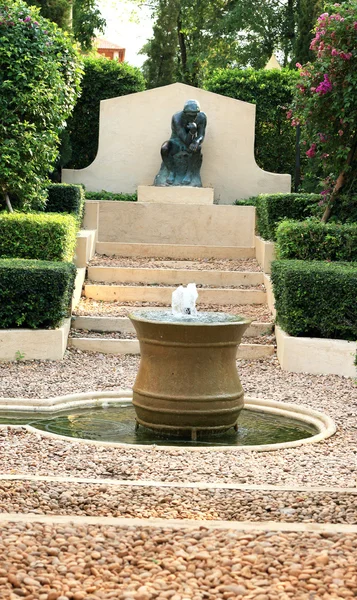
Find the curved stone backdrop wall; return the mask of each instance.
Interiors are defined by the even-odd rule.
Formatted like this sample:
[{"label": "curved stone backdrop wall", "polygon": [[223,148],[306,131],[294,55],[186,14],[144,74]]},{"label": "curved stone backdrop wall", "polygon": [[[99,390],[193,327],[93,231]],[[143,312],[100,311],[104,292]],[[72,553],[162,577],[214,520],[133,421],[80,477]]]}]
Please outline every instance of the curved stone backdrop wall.
[{"label": "curved stone backdrop wall", "polygon": [[231,204],[237,199],[247,198],[262,193],[289,192],[291,185],[290,175],[283,175],[266,172],[258,167],[254,158],[255,105],[226,97],[179,83],[100,102],[100,124],[98,154],[92,164],[81,170],[63,169],[62,180],[68,183],[83,183],[88,190],[134,193],[139,185],[151,185],[161,164],[160,149],[162,143],[170,137],[172,115],[183,108],[185,101],[191,98],[197,99],[208,120],[205,140],[202,148],[203,162],[201,172],[203,187],[214,187],[215,201],[220,204]]}]

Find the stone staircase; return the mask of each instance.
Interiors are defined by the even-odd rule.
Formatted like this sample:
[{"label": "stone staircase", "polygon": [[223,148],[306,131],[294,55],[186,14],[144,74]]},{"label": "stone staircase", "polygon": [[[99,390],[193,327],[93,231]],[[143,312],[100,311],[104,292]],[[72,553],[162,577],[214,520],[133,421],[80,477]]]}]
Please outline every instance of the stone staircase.
[{"label": "stone staircase", "polygon": [[[134,329],[127,315],[132,310],[141,306],[157,309],[171,306],[171,294],[177,286],[195,282],[199,293],[197,305],[199,310],[219,311],[242,314],[252,319],[252,325],[247,329],[237,357],[247,359],[259,359],[272,355],[275,350],[272,332],[273,326],[270,313],[266,306],[266,293],[263,281],[264,276],[256,260],[251,257],[251,249],[235,248],[235,253],[239,258],[222,258],[222,252],[207,252],[207,248],[196,246],[194,250],[181,248],[179,253],[185,258],[177,259],[177,247],[173,248],[168,257],[152,256],[143,257],[148,249],[136,244],[137,256],[127,256],[127,245],[113,244],[110,256],[107,244],[97,243],[97,253],[88,265],[86,280],[83,287],[82,300],[72,321],[72,328],[69,345],[80,350],[120,354],[139,354],[139,346]],[[149,254],[155,255],[155,248]]]}]

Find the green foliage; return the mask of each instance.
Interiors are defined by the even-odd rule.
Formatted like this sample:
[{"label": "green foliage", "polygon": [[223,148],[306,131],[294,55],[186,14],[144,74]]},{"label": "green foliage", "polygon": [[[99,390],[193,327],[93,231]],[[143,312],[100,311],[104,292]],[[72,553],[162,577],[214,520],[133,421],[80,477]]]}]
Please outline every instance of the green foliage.
[{"label": "green foliage", "polygon": [[57,149],[59,134],[65,120],[69,116],[79,92],[80,71],[78,54],[69,37],[65,34],[53,23],[40,17],[38,10],[28,6],[20,0],[16,0],[10,3],[5,0],[0,0],[0,83],[1,93],[0,116],[0,201],[8,196],[26,209],[41,207],[45,200],[45,188],[47,181],[47,173],[51,170],[57,155]]},{"label": "green foliage", "polygon": [[72,168],[80,169],[89,165],[95,158],[98,146],[99,120],[99,108],[101,100],[138,92],[144,90],[144,79],[139,69],[132,67],[125,63],[121,63],[103,58],[84,58],[84,75],[82,81],[82,93],[77,103],[72,116],[68,121],[67,132],[69,133],[72,150],[72,158],[68,166]]},{"label": "green foliage", "polygon": [[76,268],[74,264],[43,261],[11,259],[0,260],[0,329],[20,327],[35,328],[56,328],[64,318],[70,316],[70,306],[76,273]]},{"label": "green foliage", "polygon": [[287,194],[282,193],[278,194],[261,194],[256,199],[257,232],[263,239],[275,241],[276,237],[276,229],[279,223],[284,219],[290,219],[301,220],[316,213],[320,196],[316,194],[305,194],[293,193]]},{"label": "green foliage", "polygon": [[70,0],[25,0],[26,4],[30,6],[35,6],[40,9],[40,14],[45,18],[56,23],[60,27],[66,31],[69,27],[70,16],[71,8],[71,4]]},{"label": "green foliage", "polygon": [[286,117],[286,108],[291,102],[297,79],[297,73],[289,70],[264,70],[256,71],[252,69],[241,70],[237,69],[223,69],[215,71],[210,78],[206,80],[204,87],[208,90],[229,97],[256,104],[255,157],[258,165],[263,169],[270,172],[293,174],[295,169],[295,131],[290,127]]},{"label": "green foliage", "polygon": [[330,223],[326,224],[315,220],[307,220],[302,222],[289,220],[285,220],[278,225],[276,232],[277,249],[278,257],[284,259],[317,260],[357,262],[357,224],[344,224]]},{"label": "green foliage", "polygon": [[84,190],[81,185],[63,184],[52,184],[47,187],[48,193],[48,199],[44,210],[48,213],[71,213],[75,215],[79,225],[81,224],[83,216],[85,199]]},{"label": "green foliage", "polygon": [[101,15],[95,0],[25,0],[28,5],[34,5],[39,8],[42,16],[54,22],[63,29],[72,31],[75,40],[78,41],[83,51],[91,50],[96,32],[104,33],[106,22]]},{"label": "green foliage", "polygon": [[310,47],[315,56],[315,62],[303,66],[299,65],[300,77],[291,111],[288,113],[293,125],[301,124],[302,140],[302,147],[310,163],[309,170],[321,178],[322,196],[326,204],[326,210],[323,219],[327,220],[331,213],[331,206],[338,201],[339,194],[347,189],[357,177],[357,57],[356,46],[357,24],[357,0],[347,0],[340,4],[327,3],[325,11],[319,18],[315,30],[315,35]]},{"label": "green foliage", "polygon": [[130,194],[128,193],[114,193],[103,190],[100,192],[95,192],[85,191],[85,198],[91,200],[105,200],[122,201],[126,201],[133,202],[137,201],[137,193]]},{"label": "green foliage", "polygon": [[[144,3],[151,7],[154,20],[153,37],[147,42],[141,52],[149,57],[142,67],[149,87],[155,87],[179,81],[200,86],[209,72],[216,68],[229,67],[262,69],[266,64],[274,52],[278,52],[283,66],[295,65],[294,52],[299,50],[309,37],[311,28],[312,11],[309,0],[271,0],[264,2],[257,0],[171,0],[148,0]],[[312,0],[313,8],[320,0]],[[144,0],[135,0],[141,5]]]},{"label": "green foliage", "polygon": [[0,216],[0,258],[14,258],[33,259],[53,261],[72,261],[76,244],[77,222],[75,217],[71,215],[34,213],[15,213],[9,214],[2,212]]},{"label": "green foliage", "polygon": [[248,199],[239,199],[235,200],[233,204],[235,205],[242,206],[256,206],[257,198],[258,197],[252,197]]},{"label": "green foliage", "polygon": [[263,3],[259,0],[234,0],[228,3],[227,10],[224,19],[224,33],[234,34],[237,42],[235,59],[238,66],[248,66],[257,69],[263,68],[270,58],[274,51],[280,51],[284,67],[288,65],[293,48],[294,36],[294,9],[297,1],[291,0],[284,1],[278,0],[271,0]]},{"label": "green foliage", "polygon": [[106,20],[102,16],[97,4],[96,0],[73,0],[73,34],[75,38],[80,44],[82,50],[87,51],[91,49],[93,44],[93,39],[96,32],[104,33],[106,24]]},{"label": "green foliage", "polygon": [[227,0],[171,0],[149,0],[155,22],[153,30],[153,37],[147,42],[142,50],[148,57],[143,67],[148,86],[151,88],[179,81],[196,86],[201,85],[204,73],[208,67],[226,65],[227,61],[234,60],[236,47],[235,34],[230,34],[218,35],[218,29],[222,34],[223,18],[227,8]]},{"label": "green foliage", "polygon": [[357,263],[331,263],[319,261],[277,260],[272,263],[272,278],[277,314],[277,321],[284,331],[293,336],[303,336],[357,340]]},{"label": "green foliage", "polygon": [[295,53],[295,61],[303,64],[310,61],[313,61],[315,57],[313,52],[310,49],[311,42],[314,36],[313,31],[317,17],[322,12],[323,4],[323,0],[298,0],[297,3],[296,18],[297,32],[295,40],[295,45],[294,49]]}]

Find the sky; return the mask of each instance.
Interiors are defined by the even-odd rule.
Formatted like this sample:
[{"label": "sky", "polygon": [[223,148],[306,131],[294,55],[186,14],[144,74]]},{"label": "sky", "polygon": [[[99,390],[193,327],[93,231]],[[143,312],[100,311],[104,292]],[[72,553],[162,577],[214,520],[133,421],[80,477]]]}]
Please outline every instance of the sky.
[{"label": "sky", "polygon": [[106,32],[103,36],[107,40],[126,48],[125,60],[132,65],[137,66],[141,66],[146,57],[137,54],[152,33],[152,23],[150,17],[150,12],[147,6],[138,7],[137,3],[130,0],[98,0],[98,5],[103,16],[107,22]]}]

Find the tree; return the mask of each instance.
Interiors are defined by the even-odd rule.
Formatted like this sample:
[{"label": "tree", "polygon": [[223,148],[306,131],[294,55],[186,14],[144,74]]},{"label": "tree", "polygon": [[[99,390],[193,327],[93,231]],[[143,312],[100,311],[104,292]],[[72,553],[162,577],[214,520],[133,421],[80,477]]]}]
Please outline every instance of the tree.
[{"label": "tree", "polygon": [[310,47],[311,42],[314,36],[313,31],[316,21],[316,20],[322,9],[323,0],[297,0],[296,13],[296,35],[294,53],[294,61],[303,64],[307,62],[311,62],[316,58]]},{"label": "tree", "polygon": [[300,124],[302,131],[302,142],[306,155],[312,163],[312,169],[319,169],[322,177],[322,204],[326,205],[322,221],[326,222],[330,217],[332,211],[341,199],[341,194],[355,182],[357,173],[357,58],[356,47],[357,25],[357,0],[348,0],[342,4],[329,4],[325,6],[326,11],[318,18],[314,37],[310,46],[315,56],[315,61],[304,66],[298,65],[301,77],[292,108],[288,115],[294,125]]},{"label": "tree", "polygon": [[83,51],[91,50],[96,32],[104,33],[106,22],[102,16],[98,8],[96,0],[25,0],[28,5],[34,5],[39,8],[42,16],[54,22],[63,29],[72,32],[76,41],[78,41]]},{"label": "tree", "polygon": [[73,0],[73,18],[72,25],[74,38],[78,41],[83,51],[87,51],[91,49],[93,44],[93,40],[96,32],[104,33],[106,24],[106,20],[102,17],[97,5],[96,0]]},{"label": "tree", "polygon": [[208,0],[204,2],[200,0],[150,0],[155,22],[153,36],[141,51],[149,56],[144,66],[144,71],[149,87],[180,81],[193,85],[200,85],[207,67],[213,65],[218,67],[225,65],[231,52],[232,35],[223,34],[219,37],[217,27],[222,21],[223,15],[229,0]]},{"label": "tree", "polygon": [[11,5],[5,0],[0,0],[0,78],[1,94],[0,117],[0,190],[9,210],[12,210],[11,199],[14,199],[26,209],[40,207],[44,202],[46,197],[44,189],[48,181],[47,174],[51,169],[58,153],[57,148],[59,136],[79,94],[79,86],[81,71],[79,57],[69,36],[61,31],[54,23],[41,17],[38,9],[31,7],[21,0],[15,0]]}]

